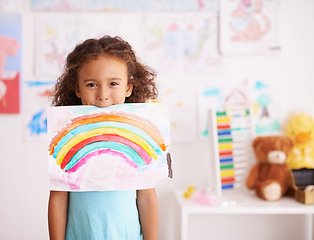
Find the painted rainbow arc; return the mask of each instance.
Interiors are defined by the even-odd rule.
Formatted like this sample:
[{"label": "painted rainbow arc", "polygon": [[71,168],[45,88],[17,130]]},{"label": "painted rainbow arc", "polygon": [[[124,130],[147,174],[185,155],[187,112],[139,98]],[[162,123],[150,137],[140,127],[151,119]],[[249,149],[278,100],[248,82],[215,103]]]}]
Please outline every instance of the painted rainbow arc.
[{"label": "painted rainbow arc", "polygon": [[87,162],[91,157],[103,154],[109,154],[122,157],[129,165],[135,168],[140,168],[148,164],[153,160],[157,160],[159,156],[164,156],[166,149],[164,141],[158,129],[152,124],[146,120],[134,115],[123,113],[115,113],[113,114],[95,114],[82,116],[71,120],[71,124],[60,130],[57,134],[51,141],[49,147],[49,151],[63,171],[70,172],[74,172]]}]

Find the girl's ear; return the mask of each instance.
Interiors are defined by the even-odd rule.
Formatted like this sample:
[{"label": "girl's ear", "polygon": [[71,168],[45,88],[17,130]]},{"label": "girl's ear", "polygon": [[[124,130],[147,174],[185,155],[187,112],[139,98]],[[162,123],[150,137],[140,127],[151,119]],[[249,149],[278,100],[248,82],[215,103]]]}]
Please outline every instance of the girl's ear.
[{"label": "girl's ear", "polygon": [[132,94],[133,88],[133,82],[132,84],[133,80],[133,76],[131,76],[128,84],[128,88],[126,92],[126,97],[128,97]]},{"label": "girl's ear", "polygon": [[129,85],[128,83],[128,88],[126,92],[126,97],[129,97],[132,93],[133,89],[133,85],[131,82]]},{"label": "girl's ear", "polygon": [[80,92],[77,86],[75,92],[75,93],[78,98],[81,98]]}]

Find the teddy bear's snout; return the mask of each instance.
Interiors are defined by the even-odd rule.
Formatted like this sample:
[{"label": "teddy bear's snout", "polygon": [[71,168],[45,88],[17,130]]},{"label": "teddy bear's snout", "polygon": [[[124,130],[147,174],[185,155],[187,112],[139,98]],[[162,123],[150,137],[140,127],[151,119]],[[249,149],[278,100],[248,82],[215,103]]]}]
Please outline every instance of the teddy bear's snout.
[{"label": "teddy bear's snout", "polygon": [[270,151],[268,154],[268,160],[270,163],[277,164],[281,164],[285,162],[286,158],[286,156],[284,152],[280,151]]}]

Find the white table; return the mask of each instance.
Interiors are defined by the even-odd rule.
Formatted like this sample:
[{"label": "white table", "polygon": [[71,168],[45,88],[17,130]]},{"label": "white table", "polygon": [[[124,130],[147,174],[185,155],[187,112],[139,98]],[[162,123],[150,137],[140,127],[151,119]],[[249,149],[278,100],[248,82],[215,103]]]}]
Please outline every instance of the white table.
[{"label": "white table", "polygon": [[178,191],[180,190],[175,191],[175,194],[180,206],[181,212],[181,240],[188,240],[188,222],[190,214],[305,214],[307,219],[306,218],[307,225],[306,240],[313,240],[313,223],[314,205],[306,205],[298,202],[291,197],[284,197],[278,201],[274,202],[267,202],[256,197],[254,191],[249,191],[245,189],[237,189],[235,190],[229,190],[223,191],[223,197],[216,200],[216,204],[212,206],[202,205],[195,202],[189,199],[185,199],[183,196],[184,190]]}]

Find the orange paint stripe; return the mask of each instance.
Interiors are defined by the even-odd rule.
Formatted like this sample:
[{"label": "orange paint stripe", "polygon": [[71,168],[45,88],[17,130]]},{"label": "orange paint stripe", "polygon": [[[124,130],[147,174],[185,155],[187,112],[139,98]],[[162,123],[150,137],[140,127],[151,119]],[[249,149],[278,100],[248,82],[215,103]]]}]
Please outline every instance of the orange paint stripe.
[{"label": "orange paint stripe", "polygon": [[109,115],[109,114],[104,115],[102,114],[103,115],[98,115],[84,116],[73,119],[71,124],[67,126],[59,132],[57,134],[52,140],[49,146],[49,150],[51,155],[54,151],[54,149],[58,142],[69,132],[75,128],[82,125],[104,121],[111,121],[130,124],[141,129],[146,132],[156,141],[163,151],[167,150],[166,149],[166,148],[160,133],[159,130],[143,121],[146,121],[135,116],[129,117],[130,116],[125,116],[122,114]]}]

